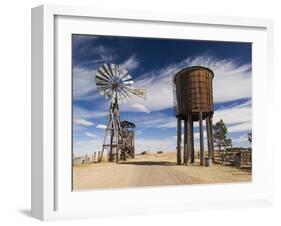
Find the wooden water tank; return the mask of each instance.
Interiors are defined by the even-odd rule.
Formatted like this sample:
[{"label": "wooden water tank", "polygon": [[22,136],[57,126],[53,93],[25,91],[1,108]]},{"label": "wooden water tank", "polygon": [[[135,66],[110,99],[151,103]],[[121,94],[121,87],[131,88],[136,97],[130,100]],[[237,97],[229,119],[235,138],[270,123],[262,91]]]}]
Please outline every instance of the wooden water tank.
[{"label": "wooden water tank", "polygon": [[204,67],[198,66],[194,66],[192,67],[188,67],[183,69],[177,73],[174,77],[174,81],[176,92],[176,103],[177,101],[176,111],[177,117],[183,118],[187,117],[188,113],[192,113],[192,117],[193,121],[198,121],[199,112],[202,112],[204,119],[208,115],[213,115],[213,100],[212,81],[215,74],[209,69]]}]

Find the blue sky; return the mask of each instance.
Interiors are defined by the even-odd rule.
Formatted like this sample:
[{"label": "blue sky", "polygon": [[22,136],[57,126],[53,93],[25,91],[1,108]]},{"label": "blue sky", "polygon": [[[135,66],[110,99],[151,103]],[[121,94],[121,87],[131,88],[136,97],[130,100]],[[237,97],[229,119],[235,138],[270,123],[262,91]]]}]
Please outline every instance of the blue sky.
[{"label": "blue sky", "polygon": [[[213,83],[214,89],[214,123],[222,119],[226,124],[229,131],[228,135],[233,141],[233,146],[239,146],[248,147],[247,134],[251,129],[251,51],[251,43],[242,43],[186,40],[162,39],[82,35],[73,35],[72,51],[73,69],[73,151],[76,156],[100,150],[102,145],[110,102],[105,100],[98,92],[95,85],[95,70],[105,63],[115,63],[128,70],[132,76],[136,87],[146,88],[147,96],[146,100],[137,97],[133,98],[126,103],[120,105],[121,120],[128,120],[136,123],[136,148],[137,152],[145,150],[174,150],[176,146],[176,121],[173,108],[172,84],[171,79],[174,73],[185,67],[198,65],[208,67],[213,70],[215,75]],[[195,150],[199,145],[198,123],[195,123]]]}]

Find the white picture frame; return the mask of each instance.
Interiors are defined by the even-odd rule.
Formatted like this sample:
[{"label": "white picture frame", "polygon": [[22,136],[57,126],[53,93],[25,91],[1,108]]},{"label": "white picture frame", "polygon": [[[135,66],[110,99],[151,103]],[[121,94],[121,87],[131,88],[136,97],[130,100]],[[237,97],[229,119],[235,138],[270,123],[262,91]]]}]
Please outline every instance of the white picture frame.
[{"label": "white picture frame", "polygon": [[[138,214],[181,211],[201,209],[271,205],[273,201],[273,178],[268,176],[273,170],[272,162],[273,150],[267,149],[266,125],[259,120],[268,118],[265,106],[270,110],[271,102],[265,99],[271,95],[271,87],[273,79],[272,67],[273,57],[273,24],[271,20],[246,18],[206,16],[172,14],[147,12],[118,11],[114,9],[95,9],[79,7],[47,5],[43,5],[32,9],[32,187],[32,193],[31,212],[34,217],[44,220]],[[101,29],[100,23],[105,21],[113,30],[100,30],[100,34],[119,34],[131,36],[138,36],[141,31],[137,28],[132,28],[129,33],[124,31],[127,26],[147,28],[151,26],[165,28],[156,35],[151,28],[142,35],[154,37],[162,36],[168,32],[165,26],[175,30],[174,37],[197,39],[209,39],[212,35],[212,39],[249,41],[253,41],[253,136],[257,139],[253,143],[253,150],[257,150],[253,157],[253,182],[249,184],[230,184],[179,186],[152,188],[129,189],[83,192],[72,192],[69,186],[71,173],[70,164],[71,154],[70,150],[60,151],[62,147],[69,147],[69,133],[59,129],[64,127],[69,129],[68,121],[62,122],[58,106],[65,105],[65,119],[71,119],[71,113],[68,109],[70,97],[64,93],[69,93],[72,80],[62,76],[72,71],[67,62],[63,63],[65,67],[61,68],[57,65],[61,58],[66,59],[71,54],[66,37],[74,30],[84,33],[91,33],[88,27]],[[183,28],[189,27],[189,37],[184,33],[176,32],[179,26]],[[58,40],[65,40],[64,55],[60,55],[60,49],[63,44]],[[114,23],[120,23],[120,27],[125,26],[120,30],[114,29]],[[209,196],[213,194],[220,194],[218,198],[214,199]],[[134,200],[127,198],[117,198],[124,197],[126,192],[127,197],[134,196]],[[262,149],[266,150],[267,156],[262,155]],[[238,32],[231,32],[233,29]]]}]

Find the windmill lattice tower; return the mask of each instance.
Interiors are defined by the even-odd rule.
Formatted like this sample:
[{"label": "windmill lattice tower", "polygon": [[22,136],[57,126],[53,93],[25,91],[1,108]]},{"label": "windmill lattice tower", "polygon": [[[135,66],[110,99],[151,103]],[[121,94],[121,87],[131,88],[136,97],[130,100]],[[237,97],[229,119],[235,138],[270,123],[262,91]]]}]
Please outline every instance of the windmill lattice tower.
[{"label": "windmill lattice tower", "polygon": [[105,97],[106,100],[111,99],[109,111],[108,122],[106,128],[105,135],[103,143],[102,150],[100,157],[99,162],[101,161],[103,156],[104,150],[108,150],[108,160],[119,162],[119,155],[124,161],[126,158],[126,152],[132,148],[130,142],[123,137],[121,124],[120,119],[119,103],[125,103],[132,95],[144,98],[146,97],[145,89],[141,88],[136,88],[133,86],[134,82],[131,75],[129,75],[128,71],[115,64],[104,64],[97,70],[95,78],[97,87],[101,95]]}]

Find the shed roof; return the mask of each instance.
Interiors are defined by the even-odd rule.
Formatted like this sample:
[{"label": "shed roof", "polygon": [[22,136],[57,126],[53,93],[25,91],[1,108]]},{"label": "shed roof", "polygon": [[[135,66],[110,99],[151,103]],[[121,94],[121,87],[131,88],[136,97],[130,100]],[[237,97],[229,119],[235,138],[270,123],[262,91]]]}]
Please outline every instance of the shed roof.
[{"label": "shed roof", "polygon": [[121,126],[124,127],[131,128],[135,128],[136,127],[134,123],[124,120],[125,121],[121,121]]}]

